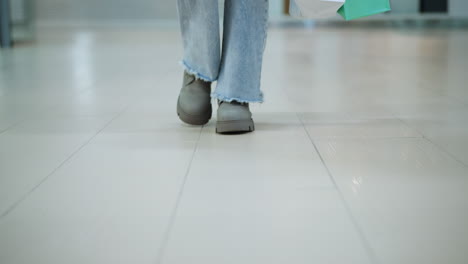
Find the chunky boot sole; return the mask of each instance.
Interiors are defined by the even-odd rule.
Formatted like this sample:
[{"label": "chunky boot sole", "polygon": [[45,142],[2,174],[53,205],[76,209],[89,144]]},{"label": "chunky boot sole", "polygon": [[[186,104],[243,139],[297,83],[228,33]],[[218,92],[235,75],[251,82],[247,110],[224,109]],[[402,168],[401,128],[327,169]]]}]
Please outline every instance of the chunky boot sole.
[{"label": "chunky boot sole", "polygon": [[216,133],[224,134],[225,133],[234,133],[251,132],[255,130],[254,123],[252,119],[248,120],[243,120],[223,121],[217,121],[216,126]]},{"label": "chunky boot sole", "polygon": [[177,113],[181,121],[191,125],[205,125],[211,119],[212,115],[212,107],[210,104],[209,111],[204,114],[200,115],[192,115],[185,112],[180,106],[179,101],[177,104]]}]

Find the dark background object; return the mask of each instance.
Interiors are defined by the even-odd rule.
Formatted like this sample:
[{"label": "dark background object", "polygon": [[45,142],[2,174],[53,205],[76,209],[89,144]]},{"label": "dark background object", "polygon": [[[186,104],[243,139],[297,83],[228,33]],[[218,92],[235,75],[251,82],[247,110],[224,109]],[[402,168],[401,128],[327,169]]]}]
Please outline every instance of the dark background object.
[{"label": "dark background object", "polygon": [[289,12],[290,0],[286,0],[284,1],[283,12],[285,14],[289,14]]},{"label": "dark background object", "polygon": [[423,13],[447,13],[448,11],[448,0],[420,0],[420,12]]},{"label": "dark background object", "polygon": [[0,46],[3,47],[10,47],[12,43],[11,36],[11,28],[10,9],[9,0],[0,0]]}]

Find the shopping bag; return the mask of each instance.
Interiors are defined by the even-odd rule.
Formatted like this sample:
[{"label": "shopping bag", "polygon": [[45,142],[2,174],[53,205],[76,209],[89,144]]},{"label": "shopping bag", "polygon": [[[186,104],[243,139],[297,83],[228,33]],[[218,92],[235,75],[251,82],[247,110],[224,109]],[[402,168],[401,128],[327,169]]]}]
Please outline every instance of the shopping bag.
[{"label": "shopping bag", "polygon": [[345,20],[349,20],[356,19],[362,17],[373,15],[389,11],[391,10],[390,4],[389,0],[346,0],[345,4],[337,11]]},{"label": "shopping bag", "polygon": [[292,16],[308,18],[323,18],[332,17],[336,15],[337,11],[345,2],[345,0],[291,0],[290,3],[290,13]]}]

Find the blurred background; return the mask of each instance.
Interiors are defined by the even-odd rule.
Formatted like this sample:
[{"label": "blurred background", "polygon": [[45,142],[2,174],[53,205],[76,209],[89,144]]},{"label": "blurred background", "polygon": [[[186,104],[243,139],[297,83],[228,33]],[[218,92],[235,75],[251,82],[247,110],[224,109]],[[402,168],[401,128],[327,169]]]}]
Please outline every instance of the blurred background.
[{"label": "blurred background", "polygon": [[262,75],[266,103],[251,105],[256,125],[256,132],[242,135],[222,136],[215,133],[215,118],[202,128],[182,124],[176,114],[176,102],[182,80],[182,69],[179,64],[183,54],[175,0],[0,0],[0,260],[0,264],[35,263],[338,263],[406,264],[431,263],[467,264],[468,258],[468,0],[391,0],[392,12],[347,22],[339,17],[317,20],[294,18],[288,15],[289,0],[270,0],[270,21]]},{"label": "blurred background", "polygon": [[[174,4],[170,1],[160,0],[148,1],[140,0],[130,3],[127,1],[112,1],[108,0],[94,1],[49,0],[10,0],[11,20],[14,26],[29,24],[43,25],[58,24],[62,25],[100,23],[141,23],[172,22],[177,19],[177,12]],[[442,15],[445,17],[451,17],[466,18],[468,15],[468,5],[466,1],[460,0],[391,0],[392,10],[389,15],[392,16],[399,16],[403,15],[415,17],[429,13]],[[282,19],[287,12],[289,0],[270,0],[270,16],[272,20]]]}]

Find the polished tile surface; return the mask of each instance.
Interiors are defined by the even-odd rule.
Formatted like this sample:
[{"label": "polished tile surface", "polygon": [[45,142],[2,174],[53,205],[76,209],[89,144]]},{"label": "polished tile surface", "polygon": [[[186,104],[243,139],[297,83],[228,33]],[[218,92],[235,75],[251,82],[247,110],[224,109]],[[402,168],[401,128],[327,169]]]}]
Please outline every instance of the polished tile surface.
[{"label": "polished tile surface", "polygon": [[11,50],[0,50],[0,263],[307,263],[444,263],[463,264],[468,262],[468,92],[466,82],[468,67],[468,32],[465,28],[401,26],[363,26],[271,27],[268,41],[262,81],[267,102],[252,106],[257,131],[249,134],[222,136],[215,133],[215,120],[200,128],[181,124],[175,113],[175,104],[182,75],[178,61],[182,52],[177,27],[159,27],[39,28],[36,42],[22,44]]}]

